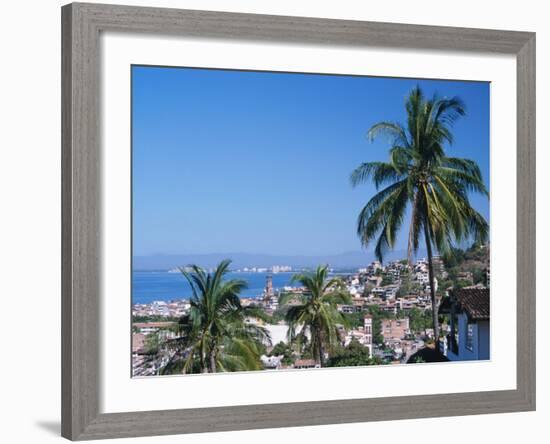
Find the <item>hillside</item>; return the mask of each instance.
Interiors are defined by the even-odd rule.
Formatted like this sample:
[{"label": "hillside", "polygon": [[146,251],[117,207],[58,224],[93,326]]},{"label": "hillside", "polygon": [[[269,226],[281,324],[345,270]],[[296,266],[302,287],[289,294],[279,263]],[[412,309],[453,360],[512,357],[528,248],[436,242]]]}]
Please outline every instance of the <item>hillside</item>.
[{"label": "hillside", "polygon": [[452,255],[443,258],[444,263],[447,276],[441,276],[441,288],[447,288],[451,286],[460,288],[471,285],[479,284],[488,285],[488,273],[490,266],[490,244],[480,245],[473,244],[470,248],[464,250],[460,249],[454,249]]}]

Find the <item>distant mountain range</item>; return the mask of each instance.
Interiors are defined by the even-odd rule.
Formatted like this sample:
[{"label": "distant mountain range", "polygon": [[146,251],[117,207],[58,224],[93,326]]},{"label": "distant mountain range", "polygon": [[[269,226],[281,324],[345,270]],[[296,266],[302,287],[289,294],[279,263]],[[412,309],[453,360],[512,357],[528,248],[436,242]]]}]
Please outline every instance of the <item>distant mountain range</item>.
[{"label": "distant mountain range", "polygon": [[[352,251],[338,254],[309,256],[305,255],[280,255],[237,253],[188,254],[164,255],[133,256],[133,270],[167,270],[175,267],[195,264],[207,268],[214,267],[222,260],[227,258],[232,260],[231,269],[237,269],[247,267],[270,267],[276,265],[288,265],[294,268],[309,267],[314,267],[320,264],[327,264],[333,268],[353,268],[364,267],[375,259],[374,251]],[[396,250],[387,253],[385,261],[406,258],[407,254],[406,250]],[[426,256],[424,251],[419,251],[418,257]]]}]

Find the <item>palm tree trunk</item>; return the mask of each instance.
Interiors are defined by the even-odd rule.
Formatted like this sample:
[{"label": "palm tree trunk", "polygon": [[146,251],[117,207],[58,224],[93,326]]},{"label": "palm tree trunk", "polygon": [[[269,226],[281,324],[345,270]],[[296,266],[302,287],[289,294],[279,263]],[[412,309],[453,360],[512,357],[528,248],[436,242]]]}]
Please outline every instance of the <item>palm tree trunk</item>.
[{"label": "palm tree trunk", "polygon": [[200,356],[201,373],[208,373],[208,366],[206,360],[205,346],[205,342],[204,337],[201,339]]},{"label": "palm tree trunk", "polygon": [[424,231],[426,243],[428,258],[428,267],[430,286],[430,290],[432,309],[432,318],[433,322],[434,336],[436,351],[439,351],[439,333],[438,314],[437,303],[435,293],[434,276],[433,267],[432,250],[431,239],[428,224],[426,221],[424,224]]},{"label": "palm tree trunk", "polygon": [[318,361],[320,367],[323,367],[324,361],[323,363],[324,357],[324,353],[321,334],[320,332],[317,332],[318,350],[319,354]]},{"label": "palm tree trunk", "polygon": [[210,362],[210,372],[212,373],[216,373],[216,355],[214,351],[210,354],[209,360]]},{"label": "palm tree trunk", "polygon": [[416,216],[417,211],[418,193],[415,193],[413,202],[412,206],[412,210],[411,223],[409,230],[408,245],[407,253],[408,261],[408,265],[412,267],[412,261],[414,246],[414,233],[415,225],[414,221],[416,220],[417,214]]}]

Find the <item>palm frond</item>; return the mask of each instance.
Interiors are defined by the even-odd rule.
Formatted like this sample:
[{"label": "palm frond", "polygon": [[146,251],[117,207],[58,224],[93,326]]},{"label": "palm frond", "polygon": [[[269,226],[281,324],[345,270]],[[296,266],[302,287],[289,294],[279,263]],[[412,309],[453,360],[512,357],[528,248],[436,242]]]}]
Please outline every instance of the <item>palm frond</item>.
[{"label": "palm frond", "polygon": [[380,122],[372,126],[371,127],[368,132],[368,137],[371,142],[375,140],[378,137],[383,135],[387,136],[392,144],[396,144],[402,146],[408,147],[410,145],[408,140],[406,131],[399,123],[393,122],[383,121],[385,122]]},{"label": "palm frond", "polygon": [[372,178],[377,189],[383,184],[395,182],[400,179],[402,175],[395,165],[391,163],[381,162],[367,162],[362,164],[351,173],[350,180],[353,187],[365,182],[369,179]]}]

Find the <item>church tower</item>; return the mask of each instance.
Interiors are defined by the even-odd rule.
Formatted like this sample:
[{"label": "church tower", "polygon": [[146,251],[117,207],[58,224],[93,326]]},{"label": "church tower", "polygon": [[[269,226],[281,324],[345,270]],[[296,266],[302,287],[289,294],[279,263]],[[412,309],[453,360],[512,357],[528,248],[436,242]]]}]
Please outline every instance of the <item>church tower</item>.
[{"label": "church tower", "polygon": [[273,297],[273,290],[272,275],[270,274],[269,273],[266,277],[266,285],[264,291],[264,295],[266,299]]}]

